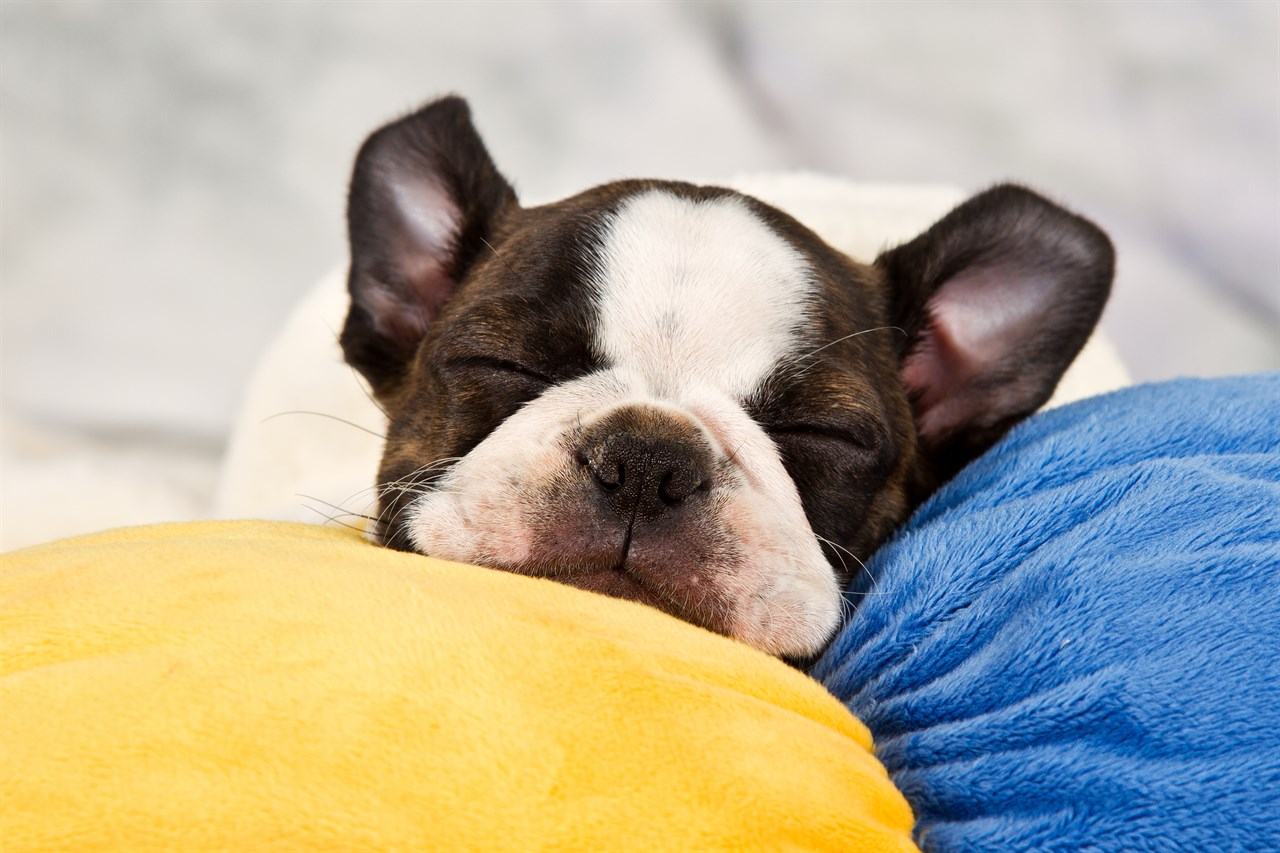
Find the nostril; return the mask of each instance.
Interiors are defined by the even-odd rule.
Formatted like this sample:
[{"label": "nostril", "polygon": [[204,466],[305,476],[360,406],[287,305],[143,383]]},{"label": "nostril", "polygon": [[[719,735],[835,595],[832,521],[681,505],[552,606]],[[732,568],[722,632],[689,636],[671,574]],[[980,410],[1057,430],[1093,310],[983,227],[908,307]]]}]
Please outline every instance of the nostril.
[{"label": "nostril", "polygon": [[600,487],[606,491],[613,491],[622,487],[625,482],[625,466],[621,463],[612,460],[602,454],[597,454],[597,459],[580,452],[577,457],[580,464],[586,467],[593,478]]},{"label": "nostril", "polygon": [[705,482],[693,466],[679,466],[668,472],[659,482],[658,491],[659,498],[667,505],[672,505],[680,503],[687,499],[693,492],[703,487]]},{"label": "nostril", "polygon": [[605,489],[611,491],[622,487],[625,482],[625,469],[620,465],[606,465],[591,468],[592,474]]},{"label": "nostril", "polygon": [[679,494],[679,486],[673,487],[674,474],[667,474],[660,482],[658,491],[660,499],[665,503],[669,505],[674,505],[684,499]]}]

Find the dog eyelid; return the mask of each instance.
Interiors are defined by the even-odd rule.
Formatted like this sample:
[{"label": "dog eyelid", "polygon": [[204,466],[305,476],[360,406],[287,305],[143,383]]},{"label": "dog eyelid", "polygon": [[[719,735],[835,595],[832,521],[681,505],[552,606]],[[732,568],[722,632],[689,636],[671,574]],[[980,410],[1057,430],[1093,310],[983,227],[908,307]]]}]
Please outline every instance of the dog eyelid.
[{"label": "dog eyelid", "polygon": [[765,430],[772,437],[792,436],[813,438],[837,441],[870,451],[875,450],[881,443],[879,430],[869,425],[854,426],[801,422],[788,422],[784,423],[763,425]]},{"label": "dog eyelid", "polygon": [[476,369],[487,369],[499,372],[518,375],[545,385],[552,385],[555,381],[544,374],[517,362],[504,359],[478,355],[468,355],[448,359],[443,363],[446,368],[461,370]]}]

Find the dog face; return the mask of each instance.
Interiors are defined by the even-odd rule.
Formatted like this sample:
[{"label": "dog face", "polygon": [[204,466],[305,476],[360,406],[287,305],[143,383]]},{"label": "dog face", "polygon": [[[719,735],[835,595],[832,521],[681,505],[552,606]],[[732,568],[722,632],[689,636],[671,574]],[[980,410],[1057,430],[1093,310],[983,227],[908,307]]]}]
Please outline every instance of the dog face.
[{"label": "dog face", "polygon": [[618,181],[544,207],[523,208],[488,156],[460,99],[446,97],[372,135],[357,157],[349,204],[351,310],[341,337],[347,360],[366,377],[389,417],[376,535],[392,547],[539,576],[651,605],[774,654],[797,657],[818,652],[840,621],[841,588],[922,498],[1044,402],[1090,333],[1107,298],[1114,261],[1109,241],[1096,227],[1022,188],[1000,186],[966,202],[918,238],[865,265],[838,253],[786,214],[726,189],[657,181]]}]

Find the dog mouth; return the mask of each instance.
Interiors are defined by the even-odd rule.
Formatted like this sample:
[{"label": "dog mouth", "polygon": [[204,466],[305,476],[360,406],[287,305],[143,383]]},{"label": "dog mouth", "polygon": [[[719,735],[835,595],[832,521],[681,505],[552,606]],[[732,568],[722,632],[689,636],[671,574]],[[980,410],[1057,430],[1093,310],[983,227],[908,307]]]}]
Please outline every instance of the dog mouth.
[{"label": "dog mouth", "polygon": [[574,570],[567,574],[561,573],[557,574],[541,575],[555,580],[560,583],[582,590],[605,595],[614,598],[633,601],[669,612],[672,608],[670,603],[665,601],[641,579],[628,572],[623,565],[600,568],[591,568]]},{"label": "dog mouth", "polygon": [[[731,607],[723,591],[715,581],[716,567],[691,543],[681,543],[679,536],[652,536],[653,532],[616,529],[598,538],[574,537],[573,547],[566,547],[566,536],[549,536],[550,543],[536,548],[519,563],[503,565],[506,561],[496,559],[494,568],[549,580],[582,590],[647,605],[687,622],[726,636],[732,635]],[[688,559],[676,558],[680,552],[691,555]]]}]

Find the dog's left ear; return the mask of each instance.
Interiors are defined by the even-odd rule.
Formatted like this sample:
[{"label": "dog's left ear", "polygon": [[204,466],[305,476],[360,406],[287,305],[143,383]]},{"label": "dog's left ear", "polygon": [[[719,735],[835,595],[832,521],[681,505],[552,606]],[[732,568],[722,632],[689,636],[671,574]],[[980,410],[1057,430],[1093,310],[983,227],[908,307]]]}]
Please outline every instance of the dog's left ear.
[{"label": "dog's left ear", "polygon": [[889,278],[893,322],[907,332],[901,355],[902,376],[912,401],[921,446],[940,478],[948,478],[1001,437],[1010,427],[1045,403],[1093,330],[1109,294],[1114,268],[1114,251],[1108,237],[1095,225],[1024,188],[1003,184],[967,200],[914,240],[883,253],[875,263]]},{"label": "dog's left ear", "polygon": [[347,360],[368,379],[377,395],[385,394],[399,381],[432,321],[454,293],[475,260],[483,252],[500,216],[517,206],[515,192],[495,166],[471,120],[466,101],[452,95],[435,101],[415,112],[376,131],[363,144],[356,159],[348,199],[348,229],[352,256],[348,284],[352,303],[340,340]]}]

